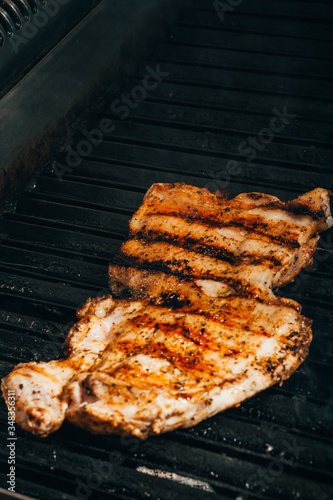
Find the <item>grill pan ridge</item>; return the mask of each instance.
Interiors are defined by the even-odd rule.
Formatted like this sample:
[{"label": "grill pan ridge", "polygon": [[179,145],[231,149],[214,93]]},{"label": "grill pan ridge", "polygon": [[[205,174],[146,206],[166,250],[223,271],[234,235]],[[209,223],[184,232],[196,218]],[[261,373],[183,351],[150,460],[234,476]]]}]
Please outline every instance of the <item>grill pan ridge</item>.
[{"label": "grill pan ridge", "polygon": [[[328,2],[259,0],[232,6],[222,13],[219,1],[190,0],[177,17],[168,36],[161,38],[119,95],[133,96],[133,89],[141,87],[148,70],[163,73],[157,86],[143,93],[124,118],[111,92],[103,95],[103,104],[97,109],[87,130],[98,130],[102,119],[112,120],[113,130],[74,166],[69,167],[65,152],[54,159],[37,180],[36,187],[20,196],[16,209],[0,218],[0,377],[4,376],[19,362],[53,359],[61,354],[61,344],[75,318],[75,311],[89,297],[108,292],[107,266],[128,234],[128,222],[153,182],[185,182],[213,190],[226,189],[233,195],[246,191],[263,191],[286,200],[319,186],[333,190],[332,173],[332,34],[329,26],[333,13]],[[331,385],[333,370],[333,267],[332,235],[329,231],[320,241],[312,269],[306,269],[279,293],[301,302],[304,315],[313,319],[313,341],[308,359],[288,381],[265,392],[190,429],[180,430],[144,441],[114,436],[95,436],[67,424],[46,439],[38,439],[16,428],[16,493],[37,499],[200,499],[245,500],[274,499],[329,500],[333,499],[332,472],[333,399]],[[0,474],[3,489],[0,498],[6,498],[8,466],[7,431],[8,412],[2,400],[0,410],[1,429]],[[272,132],[272,118],[283,115],[286,125],[278,132]],[[79,134],[73,141],[73,151],[87,136]],[[251,150],[248,137],[256,141]]]}]

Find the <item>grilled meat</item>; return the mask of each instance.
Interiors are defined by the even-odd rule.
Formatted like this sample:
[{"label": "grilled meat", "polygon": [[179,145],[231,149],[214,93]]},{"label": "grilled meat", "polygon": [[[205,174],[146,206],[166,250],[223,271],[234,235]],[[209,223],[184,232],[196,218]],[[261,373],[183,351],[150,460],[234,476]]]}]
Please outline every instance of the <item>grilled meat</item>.
[{"label": "grilled meat", "polygon": [[293,201],[284,203],[274,197],[258,193],[242,194],[230,201],[224,193],[213,194],[205,190],[182,184],[155,184],[148,192],[142,205],[130,222],[130,238],[122,247],[115,263],[109,269],[112,296],[91,300],[77,313],[81,320],[70,330],[64,349],[65,359],[44,363],[19,364],[1,383],[5,399],[9,389],[16,392],[17,422],[26,430],[44,436],[57,429],[65,418],[77,425],[97,433],[131,434],[141,438],[181,427],[188,427],[222,410],[239,403],[261,390],[287,378],[306,357],[312,336],[311,321],[302,316],[300,305],[293,300],[275,297],[273,289],[289,281],[305,266],[310,264],[318,241],[318,233],[332,225],[328,192],[319,188]]},{"label": "grilled meat", "polygon": [[277,299],[277,304],[258,304],[250,300],[241,301],[236,297],[215,300],[215,310],[209,315],[202,311],[191,312],[189,308],[174,308],[159,306],[143,301],[114,301],[110,296],[101,300],[89,301],[87,315],[72,328],[65,347],[66,359],[47,363],[30,363],[18,365],[4,380],[2,385],[4,396],[9,389],[16,391],[17,423],[37,435],[44,436],[57,429],[65,418],[77,425],[96,433],[112,433],[131,434],[143,438],[150,434],[193,425],[203,419],[240,402],[266,387],[283,380],[300,364],[307,354],[311,336],[310,322],[301,316],[295,307],[283,305]]},{"label": "grilled meat", "polygon": [[215,317],[142,303],[142,308],[132,313],[123,329],[119,330],[116,338],[104,352],[92,370],[76,374],[65,388],[65,398],[69,403],[66,416],[72,423],[97,433],[111,433],[130,434],[143,438],[150,434],[169,431],[178,427],[190,427],[205,418],[240,402],[267,387],[288,377],[306,356],[311,338],[310,322],[301,316],[294,308],[274,306],[262,307],[267,320],[263,320],[256,303],[245,303],[237,313],[241,326],[229,315],[230,321],[226,320],[222,312],[224,307],[236,310],[231,298],[221,304],[221,313]]},{"label": "grilled meat", "polygon": [[230,201],[219,193],[215,195],[206,190],[184,185],[155,184],[148,192],[141,207],[134,215],[130,223],[130,239],[122,246],[118,262],[146,269],[161,270],[178,276],[184,279],[212,280],[228,284],[238,292],[244,293],[245,289],[260,295],[272,295],[271,289],[280,286],[293,279],[302,268],[310,264],[319,238],[318,233],[332,224],[329,205],[329,192],[319,188],[290,202],[282,202],[275,197],[258,193],[240,194]]}]

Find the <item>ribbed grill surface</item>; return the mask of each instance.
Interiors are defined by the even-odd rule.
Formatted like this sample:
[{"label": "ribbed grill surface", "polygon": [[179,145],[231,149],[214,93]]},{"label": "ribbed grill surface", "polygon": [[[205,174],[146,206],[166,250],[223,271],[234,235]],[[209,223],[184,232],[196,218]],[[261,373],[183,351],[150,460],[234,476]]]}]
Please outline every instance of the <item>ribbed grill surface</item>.
[{"label": "ribbed grill surface", "polygon": [[[332,78],[333,38],[330,24],[333,14],[329,2],[260,0],[245,2],[225,13],[223,23],[211,2],[193,0],[191,6],[183,10],[170,35],[155,47],[154,53],[128,82],[126,92],[141,84],[148,65],[170,74],[123,120],[107,106],[97,112],[90,128],[97,128],[102,118],[112,119],[116,128],[73,170],[63,175],[61,182],[50,168],[39,178],[36,188],[22,196],[14,213],[7,213],[0,222],[0,377],[5,376],[17,362],[51,359],[58,355],[69,326],[75,319],[75,311],[87,297],[103,293],[107,288],[107,265],[127,235],[129,219],[140,204],[147,188],[154,182],[185,182],[214,189],[225,186],[233,195],[245,191],[263,191],[288,200],[317,186],[332,189]],[[17,429],[17,491],[39,499],[109,498],[130,499],[277,499],[328,500],[333,497],[332,481],[333,459],[332,447],[333,409],[332,389],[333,361],[333,271],[332,232],[323,236],[313,270],[304,272],[280,293],[302,303],[304,314],[314,320],[314,338],[309,357],[299,370],[281,387],[275,387],[232,409],[204,422],[192,429],[174,432],[142,442],[111,436],[95,436],[66,424],[58,432],[41,441]],[[282,111],[295,116],[270,142],[260,142],[255,158],[249,162],[238,146],[250,136],[268,138],[262,130],[270,125],[275,110]],[[3,445],[0,450],[2,484],[6,482],[8,452]],[[7,409],[2,402],[0,414],[2,443],[6,440]],[[237,161],[237,169],[227,171],[230,160]],[[65,155],[56,160],[65,165]]]}]

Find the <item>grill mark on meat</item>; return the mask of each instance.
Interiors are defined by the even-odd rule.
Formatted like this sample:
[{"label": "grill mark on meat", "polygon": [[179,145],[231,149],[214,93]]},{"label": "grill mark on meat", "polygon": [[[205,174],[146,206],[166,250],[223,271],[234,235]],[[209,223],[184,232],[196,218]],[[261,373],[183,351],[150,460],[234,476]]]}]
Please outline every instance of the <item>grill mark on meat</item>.
[{"label": "grill mark on meat", "polygon": [[281,265],[281,259],[278,259],[276,256],[272,255],[259,256],[248,252],[242,252],[237,255],[221,245],[215,244],[210,239],[206,244],[194,238],[188,237],[180,237],[176,235],[165,232],[161,232],[156,230],[149,230],[146,232],[143,230],[136,232],[132,231],[131,236],[139,240],[149,243],[150,241],[161,242],[165,242],[181,248],[185,248],[198,253],[202,255],[206,255],[231,264],[235,264],[241,262],[245,262],[253,264],[265,264],[269,266],[272,265],[276,267]]},{"label": "grill mark on meat", "polygon": [[265,208],[272,209],[278,208],[296,216],[307,216],[311,217],[314,221],[321,219],[325,216],[325,212],[323,208],[316,210],[312,208],[307,204],[303,202],[303,203],[296,200],[294,200],[287,202],[278,202],[266,205]]},{"label": "grill mark on meat", "polygon": [[29,368],[32,371],[45,376],[46,377],[55,384],[59,384],[59,379],[54,376],[42,367],[37,364],[35,365],[30,365]]},{"label": "grill mark on meat", "polygon": [[255,216],[252,221],[249,217],[241,219],[242,217],[237,218],[237,223],[233,220],[229,221],[217,220],[217,218],[213,216],[209,217],[197,212],[190,213],[192,211],[180,212],[161,210],[152,212],[156,215],[168,217],[169,216],[178,217],[189,222],[199,222],[206,225],[211,228],[217,229],[224,228],[232,228],[239,229],[241,228],[247,231],[249,235],[253,234],[261,236],[264,241],[268,241],[279,244],[291,249],[295,249],[301,247],[297,239],[297,235],[288,234],[288,238],[278,235],[273,235],[268,232],[269,226],[268,222],[263,222],[259,220],[257,216]]},{"label": "grill mark on meat", "polygon": [[[157,270],[171,273],[183,279],[198,280],[205,279],[227,284],[235,290],[245,296],[251,295],[257,297],[264,297],[268,295],[273,295],[270,293],[271,281],[279,269],[274,265],[264,266],[261,262],[248,265],[244,263],[238,266],[233,266],[223,261],[219,261],[210,257],[204,256],[191,251],[165,243],[156,242],[148,244],[138,240],[128,240],[121,248],[121,258],[126,257],[123,261],[129,265],[140,266],[146,269]],[[257,276],[262,278],[256,282]]]},{"label": "grill mark on meat", "polygon": [[[137,342],[125,341],[117,342],[117,349],[123,352],[130,358],[142,354],[159,359],[165,359],[176,368],[185,373],[191,371],[194,377],[198,376],[194,372],[201,372],[206,375],[214,376],[217,368],[212,362],[208,363],[202,360],[202,353],[195,351],[188,351],[185,355],[169,348],[162,342],[151,342],[148,344],[143,344],[138,346]],[[121,365],[113,370],[107,373],[113,377],[118,371],[125,367]],[[126,370],[131,371],[131,367],[129,365]]]},{"label": "grill mark on meat", "polygon": [[[109,269],[110,285],[113,292],[117,297],[125,299],[132,298],[140,299],[144,298],[149,300],[158,305],[164,305],[173,309],[186,308],[197,311],[195,302],[185,295],[173,291],[175,286],[179,287],[186,282],[188,286],[195,288],[196,301],[203,303],[202,293],[199,287],[195,283],[196,277],[187,275],[177,270],[171,271],[169,267],[165,266],[163,262],[149,262],[134,258],[133,256],[129,257],[119,253],[114,259]],[[217,282],[225,282],[234,288],[239,298],[250,299],[261,304],[275,305],[278,307],[285,307],[300,312],[302,307],[295,301],[281,297],[263,295],[259,297],[256,290],[249,285],[235,280],[227,282],[226,278]],[[160,292],[155,299],[151,286],[154,287],[154,281],[159,279],[164,280],[167,288],[169,286],[172,290]],[[136,288],[129,284],[125,284],[127,279],[126,274],[130,274],[137,273],[136,283],[142,282],[142,280],[147,279],[151,282],[149,286],[141,285]],[[213,300],[210,300],[208,307],[213,307]],[[168,285],[167,280],[174,280]]]},{"label": "grill mark on meat", "polygon": [[[219,338],[215,339],[212,330],[207,326],[200,325],[200,329],[186,324],[184,318],[181,319],[172,323],[165,323],[158,321],[146,314],[143,314],[132,320],[132,324],[136,327],[146,328],[150,328],[163,333],[167,336],[179,336],[184,338],[187,342],[191,342],[196,346],[221,353],[221,346],[224,342],[223,338],[224,337],[231,333],[227,331],[228,326],[224,324],[224,331],[217,332],[220,334]],[[227,348],[223,354],[223,356],[232,356],[241,351],[238,349]],[[203,314],[201,314],[199,320],[205,319],[212,322],[212,320]],[[249,326],[245,331],[250,332]],[[252,331],[253,334],[258,334],[258,332]]]},{"label": "grill mark on meat", "polygon": [[169,307],[174,310],[181,309],[185,307],[190,307],[192,302],[188,299],[183,298],[179,293],[172,293],[162,292],[160,296],[160,299],[156,299],[159,301],[159,305],[163,306],[164,307]]},{"label": "grill mark on meat", "polygon": [[136,267],[152,271],[159,271],[176,276],[181,279],[187,280],[189,279],[196,280],[194,279],[204,278],[228,284],[244,297],[251,297],[256,298],[259,300],[257,288],[250,285],[250,284],[243,281],[227,277],[217,276],[208,271],[206,272],[196,272],[189,264],[187,260],[155,260],[151,262],[147,260],[143,260],[139,257],[130,256],[126,256],[123,254],[118,262],[126,263],[127,267]]},{"label": "grill mark on meat", "polygon": [[150,230],[146,232],[142,230],[134,233],[132,230],[132,236],[139,240],[149,243],[151,241],[171,243],[175,246],[186,248],[201,254],[206,255],[220,259],[230,263],[234,261],[235,257],[232,252],[227,250],[226,248],[214,246],[211,244],[204,244],[195,239],[190,237],[184,238],[165,232]]}]

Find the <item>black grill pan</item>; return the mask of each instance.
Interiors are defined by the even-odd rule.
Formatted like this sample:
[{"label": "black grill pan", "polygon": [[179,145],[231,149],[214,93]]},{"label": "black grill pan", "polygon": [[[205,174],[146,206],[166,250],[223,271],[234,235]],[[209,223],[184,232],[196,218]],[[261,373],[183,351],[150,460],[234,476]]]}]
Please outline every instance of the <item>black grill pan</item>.
[{"label": "black grill pan", "polygon": [[[193,0],[182,10],[168,37],[161,39],[150,56],[127,82],[123,92],[128,94],[143,81],[148,66],[154,68],[158,65],[168,75],[123,119],[109,108],[115,94],[103,93],[103,103],[91,119],[91,129],[98,127],[102,119],[114,120],[114,130],[75,167],[59,175],[59,167],[66,164],[66,154],[59,155],[38,179],[36,187],[20,197],[15,210],[5,213],[0,222],[0,343],[1,350],[0,375],[4,377],[17,362],[51,359],[60,354],[61,343],[75,318],[75,311],[87,297],[104,293],[107,288],[107,265],[127,235],[129,219],[142,201],[145,191],[154,182],[187,182],[214,190],[224,186],[233,195],[245,191],[262,191],[288,200],[317,186],[332,189],[332,34],[330,25],[333,15],[329,2],[260,0],[239,3],[226,12],[222,21],[214,6],[222,3]],[[41,441],[17,428],[17,492],[38,499],[146,499],[329,500],[333,497],[332,478],[333,463],[332,442],[333,404],[331,383],[333,371],[333,271],[332,232],[327,232],[320,241],[313,268],[302,271],[299,277],[279,293],[301,302],[305,316],[312,317],[314,338],[308,359],[282,387],[273,387],[236,408],[224,412],[188,430],[180,430],[144,441],[113,436],[95,436],[66,424],[58,432]],[[269,125],[275,110],[284,110],[295,118],[249,161],[239,150],[239,144]],[[5,446],[0,449],[1,481],[6,483],[8,453]],[[6,443],[6,408],[1,404],[1,442]],[[230,172],[227,167],[233,159],[238,168]],[[73,142],[73,150],[84,136],[78,135]]]}]

